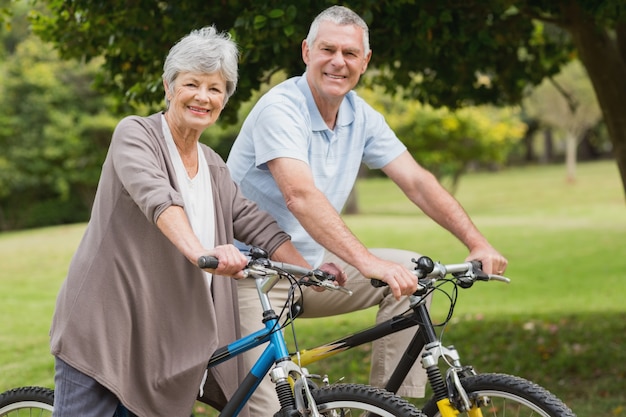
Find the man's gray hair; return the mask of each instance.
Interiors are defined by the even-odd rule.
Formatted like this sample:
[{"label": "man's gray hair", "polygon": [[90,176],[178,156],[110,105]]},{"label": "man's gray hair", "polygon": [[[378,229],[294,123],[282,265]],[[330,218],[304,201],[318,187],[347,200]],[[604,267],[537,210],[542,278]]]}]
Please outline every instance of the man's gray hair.
[{"label": "man's gray hair", "polygon": [[307,44],[311,47],[316,39],[318,34],[320,23],[324,21],[328,21],[340,25],[355,25],[359,27],[363,30],[363,43],[365,56],[369,53],[370,49],[369,38],[369,30],[365,21],[357,14],[348,8],[343,6],[331,6],[323,11],[315,18],[310,27],[306,40]]},{"label": "man's gray hair", "polygon": [[[220,73],[226,81],[226,91],[225,104],[235,91],[238,80],[238,67],[239,51],[237,46],[228,33],[219,33],[214,26],[208,26],[198,30],[194,30],[177,42],[170,50],[164,62],[162,77],[169,87],[171,93],[173,93],[176,80],[180,73],[187,72],[206,74]],[[169,102],[166,91],[166,107],[169,108]]]}]

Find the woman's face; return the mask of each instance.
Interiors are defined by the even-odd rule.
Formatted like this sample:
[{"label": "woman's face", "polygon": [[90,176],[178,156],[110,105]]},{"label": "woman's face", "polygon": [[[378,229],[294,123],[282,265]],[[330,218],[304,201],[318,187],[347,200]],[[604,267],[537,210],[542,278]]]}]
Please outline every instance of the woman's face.
[{"label": "woman's face", "polygon": [[168,110],[170,122],[176,124],[178,129],[190,129],[202,131],[216,122],[224,106],[226,98],[226,81],[220,73],[214,73],[208,74],[187,72],[179,74],[174,83],[174,88],[172,93],[164,81],[164,87],[167,92],[170,103]]}]

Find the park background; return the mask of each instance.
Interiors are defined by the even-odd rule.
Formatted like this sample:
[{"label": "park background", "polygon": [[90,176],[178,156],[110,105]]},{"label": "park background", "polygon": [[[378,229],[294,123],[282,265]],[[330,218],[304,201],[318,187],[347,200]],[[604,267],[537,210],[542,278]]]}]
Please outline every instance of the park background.
[{"label": "park background", "polygon": [[[467,363],[474,363],[479,370],[515,373],[546,386],[566,400],[578,415],[626,415],[624,351],[626,310],[623,306],[625,258],[623,238],[626,227],[623,183],[614,157],[616,149],[586,70],[570,45],[547,78],[527,85],[518,103],[508,103],[444,106],[411,97],[406,84],[390,92],[383,89],[382,69],[372,68],[358,92],[382,112],[420,162],[429,167],[456,196],[489,239],[509,258],[512,285],[485,284],[461,293],[456,318],[447,332]],[[119,104],[133,101],[132,113],[148,114],[156,106],[112,90],[96,90],[91,86],[106,84],[102,71],[110,67],[103,58],[75,60],[60,57],[55,48],[32,33],[38,6],[60,2],[0,1],[4,19],[0,35],[0,88],[3,98],[0,106],[0,390],[23,385],[52,385],[52,359],[47,350],[47,333],[56,293],[85,225],[102,162],[113,129],[120,116],[132,110]],[[443,262],[459,262],[466,250],[408,203],[380,173],[370,171],[360,179],[344,219],[368,246],[390,246],[419,251]],[[275,71],[254,89],[241,85],[242,99],[228,103],[233,110],[220,125],[208,130],[203,140],[226,157],[242,119],[259,95],[288,75],[286,71]],[[333,339],[373,322],[373,311],[323,321],[299,321],[301,345],[309,346]],[[321,365],[331,377],[342,375],[349,381],[367,382],[368,353],[366,348]],[[259,29],[282,16],[269,9],[265,19],[254,20]],[[554,26],[535,24],[546,33],[558,32]],[[434,311],[443,314],[445,306],[434,306]],[[479,77],[478,82],[489,82],[489,77]]]}]

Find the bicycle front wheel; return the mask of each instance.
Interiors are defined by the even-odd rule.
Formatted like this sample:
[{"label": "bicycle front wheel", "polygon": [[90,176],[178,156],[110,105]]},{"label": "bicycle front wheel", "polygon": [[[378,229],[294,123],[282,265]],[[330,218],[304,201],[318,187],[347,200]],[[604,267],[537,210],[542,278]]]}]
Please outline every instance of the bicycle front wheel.
[{"label": "bicycle front wheel", "polygon": [[396,417],[400,416],[405,417],[423,417],[423,414],[414,406],[407,401],[384,390],[364,385],[348,384],[336,384],[319,388],[312,390],[312,395],[316,402],[318,411],[323,416],[367,416]]},{"label": "bicycle front wheel", "polygon": [[40,387],[22,387],[9,390],[0,395],[0,417],[14,417],[27,416],[48,417],[52,416],[53,407],[54,393],[52,389]]},{"label": "bicycle front wheel", "polygon": [[[575,417],[574,413],[560,400],[547,390],[523,378],[502,374],[481,374],[462,378],[461,382],[472,404],[479,404],[484,417],[523,416],[541,417]],[[434,398],[431,398],[421,411],[428,417],[442,417]],[[486,404],[484,398],[488,398]]]}]

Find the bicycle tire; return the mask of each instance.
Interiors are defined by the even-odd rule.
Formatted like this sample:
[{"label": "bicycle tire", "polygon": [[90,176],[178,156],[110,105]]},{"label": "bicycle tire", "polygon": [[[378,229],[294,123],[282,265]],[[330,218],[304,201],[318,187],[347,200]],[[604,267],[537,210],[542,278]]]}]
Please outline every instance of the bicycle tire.
[{"label": "bicycle tire", "polygon": [[314,389],[311,393],[317,405],[318,412],[323,416],[375,415],[383,417],[424,417],[421,411],[404,399],[384,390],[364,385],[352,384],[334,384],[332,385]]},{"label": "bicycle tire", "polygon": [[54,390],[42,387],[29,386],[25,387],[16,388],[6,391],[0,395],[0,417],[16,417],[24,415],[32,416],[45,417],[52,416],[54,397]]},{"label": "bicycle tire", "polygon": [[[492,417],[515,415],[522,417],[526,416],[547,417],[576,417],[572,410],[553,394],[544,388],[530,381],[519,377],[503,374],[497,374],[491,373],[465,377],[461,379],[461,383],[472,402],[477,398],[483,396],[488,396],[492,402],[482,409],[488,411],[483,414]],[[424,406],[422,411],[425,416],[432,417],[442,416],[433,397]],[[468,413],[462,413],[461,417]]]}]

